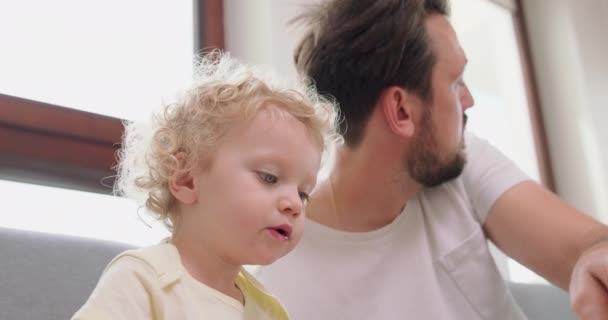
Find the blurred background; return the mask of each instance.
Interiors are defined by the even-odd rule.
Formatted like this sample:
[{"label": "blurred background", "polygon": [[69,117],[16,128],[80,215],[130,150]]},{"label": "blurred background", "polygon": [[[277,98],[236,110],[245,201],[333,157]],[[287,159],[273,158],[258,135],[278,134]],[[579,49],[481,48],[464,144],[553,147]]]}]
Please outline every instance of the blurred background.
[{"label": "blurred background", "polygon": [[[104,239],[139,245],[154,244],[169,234],[131,200],[112,196],[113,168],[122,132],[122,121],[142,119],[188,84],[192,77],[193,53],[217,47],[231,52],[233,56],[295,78],[291,56],[303,30],[287,23],[315,0],[187,0],[171,1],[145,0],[54,0],[0,0],[0,226]],[[452,21],[469,60],[465,77],[477,103],[470,111],[468,129],[489,141],[515,161],[528,175],[576,207],[604,222],[608,222],[608,150],[604,139],[608,138],[608,50],[608,0],[452,0]],[[493,248],[497,263],[506,278],[516,282],[545,282]]]}]

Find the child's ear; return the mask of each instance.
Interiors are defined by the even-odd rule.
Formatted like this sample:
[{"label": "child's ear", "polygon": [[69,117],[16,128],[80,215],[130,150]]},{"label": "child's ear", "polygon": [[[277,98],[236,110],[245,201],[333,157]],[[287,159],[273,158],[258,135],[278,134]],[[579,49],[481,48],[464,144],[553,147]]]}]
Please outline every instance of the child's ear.
[{"label": "child's ear", "polygon": [[[174,170],[173,174],[169,177],[168,186],[171,193],[179,202],[186,204],[194,204],[198,199],[198,188],[194,178],[192,172],[190,171],[183,173],[178,170]],[[175,155],[178,162],[178,167],[182,169],[185,154],[181,152]]]},{"label": "child's ear", "polygon": [[379,100],[386,120],[389,127],[395,134],[405,137],[412,137],[415,131],[414,110],[416,109],[418,101],[416,97],[408,91],[395,85],[384,90],[381,95]]}]

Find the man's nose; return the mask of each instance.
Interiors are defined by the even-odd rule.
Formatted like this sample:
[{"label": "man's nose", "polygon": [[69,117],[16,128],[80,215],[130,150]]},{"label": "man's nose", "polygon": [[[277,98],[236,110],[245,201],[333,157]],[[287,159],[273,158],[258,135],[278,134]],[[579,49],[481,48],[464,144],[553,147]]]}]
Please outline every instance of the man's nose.
[{"label": "man's nose", "polygon": [[463,112],[470,108],[474,105],[474,99],[467,85],[465,83],[461,88],[461,103],[463,111]]}]

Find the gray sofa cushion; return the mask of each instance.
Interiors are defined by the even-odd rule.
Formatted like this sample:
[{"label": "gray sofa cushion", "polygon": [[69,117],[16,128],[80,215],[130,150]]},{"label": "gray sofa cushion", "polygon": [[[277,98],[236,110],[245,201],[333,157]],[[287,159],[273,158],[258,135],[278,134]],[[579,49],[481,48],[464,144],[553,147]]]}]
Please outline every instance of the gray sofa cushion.
[{"label": "gray sofa cushion", "polygon": [[577,319],[570,305],[568,293],[552,285],[536,284],[510,283],[509,286],[516,301],[522,310],[527,316],[529,320],[575,320]]},{"label": "gray sofa cushion", "polygon": [[74,312],[84,303],[94,288],[101,273],[109,261],[119,253],[134,246],[125,244],[82,238],[3,228],[0,229],[0,320],[10,320],[69,319]]}]

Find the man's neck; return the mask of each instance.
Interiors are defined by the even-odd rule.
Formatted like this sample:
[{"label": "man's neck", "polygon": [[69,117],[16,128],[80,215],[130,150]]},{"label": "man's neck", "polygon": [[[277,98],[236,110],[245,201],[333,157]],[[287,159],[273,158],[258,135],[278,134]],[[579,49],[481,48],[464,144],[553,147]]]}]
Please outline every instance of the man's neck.
[{"label": "man's neck", "polygon": [[[362,147],[351,149],[343,146],[336,152],[336,160],[330,176],[320,184],[313,196],[307,210],[308,217],[314,221],[335,229],[352,232],[368,232],[382,227],[389,224],[399,215],[409,199],[419,191],[420,185],[411,179],[399,159],[387,159],[397,153],[376,152],[379,150],[367,150]],[[395,164],[394,168],[386,164]]]}]

